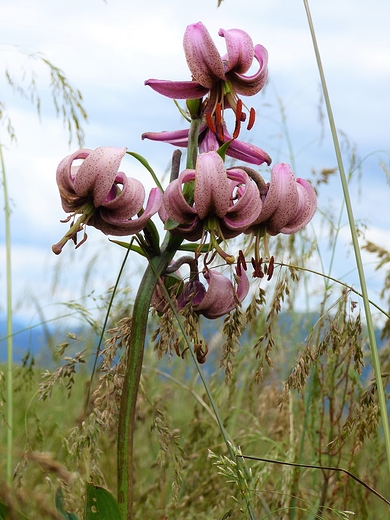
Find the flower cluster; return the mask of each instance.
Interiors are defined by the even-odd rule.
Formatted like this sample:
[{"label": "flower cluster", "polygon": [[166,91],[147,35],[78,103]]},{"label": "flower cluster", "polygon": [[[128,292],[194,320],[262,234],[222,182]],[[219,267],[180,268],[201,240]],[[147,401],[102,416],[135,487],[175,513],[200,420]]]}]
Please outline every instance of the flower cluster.
[{"label": "flower cluster", "polygon": [[[164,193],[158,188],[152,189],[145,207],[145,190],[141,182],[118,171],[127,148],[101,147],[95,150],[83,149],[63,159],[57,169],[57,179],[63,210],[70,215],[64,222],[70,222],[70,228],[62,240],[52,247],[57,255],[70,238],[77,244],[77,234],[84,230],[84,236],[79,245],[86,240],[85,226],[90,225],[109,235],[121,236],[135,234],[141,251],[146,244],[150,248],[143,253],[150,258],[160,254],[159,246],[149,238],[156,229],[149,224],[152,216],[158,214],[170,236],[200,244],[194,248],[196,261],[206,251],[202,273],[207,285],[201,283],[197,269],[187,282],[181,281],[175,299],[179,310],[190,302],[195,312],[213,319],[227,314],[246,297],[249,287],[244,253],[240,252],[233,283],[229,278],[211,268],[211,264],[216,253],[228,264],[235,263],[235,257],[223,250],[222,244],[243,233],[253,235],[255,247],[252,263],[255,277],[263,278],[262,261],[258,252],[260,241],[270,235],[296,233],[309,223],[315,213],[317,204],[316,193],[309,182],[295,176],[290,166],[283,163],[273,165],[269,183],[256,171],[242,164],[227,169],[224,163],[225,154],[244,163],[271,165],[271,158],[265,151],[253,144],[238,140],[243,122],[249,131],[255,123],[255,110],[245,108],[240,96],[252,96],[260,92],[266,83],[268,75],[268,52],[260,45],[254,45],[249,35],[240,29],[220,30],[218,35],[225,39],[227,52],[224,56],[220,55],[205,26],[200,22],[187,27],[184,37],[184,51],[192,79],[188,81],[176,81],[149,79],[145,83],[158,93],[171,98],[186,100],[187,112],[190,128],[183,130],[144,133],[142,138],[169,143],[179,147],[196,147],[195,159],[187,161],[187,168],[180,172],[180,166],[176,169]],[[158,284],[151,303],[159,312],[168,303],[164,292]],[[229,132],[224,116],[226,110],[233,111],[235,119],[234,128]],[[266,242],[265,251],[269,262],[268,278],[273,275],[274,259],[269,256]],[[247,74],[255,60],[257,72]],[[73,164],[77,160],[83,161],[78,165]]]}]

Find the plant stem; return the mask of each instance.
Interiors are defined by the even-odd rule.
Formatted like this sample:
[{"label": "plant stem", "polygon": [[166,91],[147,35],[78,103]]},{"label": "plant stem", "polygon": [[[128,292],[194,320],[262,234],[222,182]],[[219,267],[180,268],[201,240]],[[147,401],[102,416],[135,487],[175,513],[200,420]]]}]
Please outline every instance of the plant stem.
[{"label": "plant stem", "polygon": [[6,287],[7,309],[7,384],[6,388],[7,420],[7,444],[6,467],[6,476],[7,484],[10,485],[12,481],[12,462],[13,440],[13,347],[12,324],[12,291],[11,268],[11,241],[10,218],[10,210],[5,165],[2,150],[2,146],[0,143],[0,158],[2,173],[2,181],[4,193],[5,234],[6,244]]},{"label": "plant stem", "polygon": [[[117,463],[118,481],[118,502],[122,519],[133,520],[134,459],[134,436],[136,405],[140,378],[141,374],[146,333],[151,298],[157,282],[163,275],[167,267],[177,251],[183,239],[178,236],[174,236],[167,232],[159,254],[150,259],[142,279],[135,299],[132,316],[132,325],[127,355],[128,355],[121,398],[118,429]],[[199,128],[202,121],[198,118],[192,118],[191,123],[189,137],[187,161],[187,168],[195,168],[197,156]]]},{"label": "plant stem", "polygon": [[119,417],[117,454],[118,458],[118,502],[121,513],[123,519],[131,520],[133,516],[133,490],[134,468],[134,448],[133,443],[135,424],[136,403],[141,372],[150,301],[159,276],[163,275],[164,271],[175,254],[175,250],[168,250],[150,260],[140,284],[134,304],[133,311],[132,329],[129,343],[127,347],[128,351],[128,356],[122,392]]},{"label": "plant stem", "polygon": [[367,287],[361,254],[358,239],[349,191],[347,180],[342,159],[341,152],[331,105],[326,83],[325,77],[310,11],[308,0],[303,0],[311,35],[318,68],[320,76],[334,146],[336,155],[348,218],[350,227],[353,246],[361,288],[366,319],[373,368],[375,374],[378,396],[379,405],[383,427],[389,474],[390,474],[390,436],[388,418],[386,406],[386,399],[383,386],[380,363],[373,322],[371,313]]}]

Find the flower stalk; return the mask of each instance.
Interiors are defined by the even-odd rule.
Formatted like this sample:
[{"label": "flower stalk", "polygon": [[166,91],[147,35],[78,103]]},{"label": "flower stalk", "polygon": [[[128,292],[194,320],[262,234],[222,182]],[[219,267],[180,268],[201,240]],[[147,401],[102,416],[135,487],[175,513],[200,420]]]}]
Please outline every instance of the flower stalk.
[{"label": "flower stalk", "polygon": [[[148,317],[151,298],[158,280],[165,271],[176,251],[169,239],[163,252],[151,260],[145,271],[134,302],[131,336],[128,346],[128,355],[120,406],[118,432],[117,460],[118,482],[118,502],[121,513],[122,519],[133,520],[133,505],[134,443],[135,418],[136,404],[141,373]],[[177,237],[172,240],[178,241]]]}]

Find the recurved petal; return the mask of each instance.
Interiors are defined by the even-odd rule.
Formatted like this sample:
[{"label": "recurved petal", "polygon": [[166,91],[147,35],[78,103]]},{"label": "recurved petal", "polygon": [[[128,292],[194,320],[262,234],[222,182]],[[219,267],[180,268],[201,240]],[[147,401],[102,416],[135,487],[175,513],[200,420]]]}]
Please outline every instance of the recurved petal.
[{"label": "recurved petal", "polygon": [[183,129],[181,130],[172,131],[152,132],[147,132],[142,134],[141,138],[156,141],[166,142],[175,146],[182,147],[188,147],[188,141],[189,129]]},{"label": "recurved petal", "polygon": [[212,319],[220,317],[228,313],[233,308],[235,303],[234,298],[234,288],[230,280],[223,275],[215,271],[208,270],[204,275],[208,283],[208,287],[205,295],[202,301],[198,305],[194,305],[194,310],[201,313],[207,318]]},{"label": "recurved petal", "polygon": [[195,241],[199,240],[202,236],[204,232],[204,223],[199,219],[197,215],[196,215],[191,223],[187,225],[181,225],[171,231],[172,234],[179,235],[185,238],[190,241]]},{"label": "recurved petal", "polygon": [[98,147],[88,155],[78,169],[77,174],[74,180],[75,192],[81,196],[85,196],[92,194],[94,206],[99,207],[108,195],[114,183],[121,160],[126,152],[127,148],[107,147]]},{"label": "recurved petal", "polygon": [[196,210],[200,219],[204,219],[208,215],[214,214],[223,218],[230,206],[230,187],[223,161],[216,151],[200,154],[197,159],[195,178],[194,198]]},{"label": "recurved petal", "polygon": [[254,55],[259,64],[259,68],[257,72],[249,77],[235,72],[234,70],[228,73],[228,77],[232,84],[238,94],[248,96],[252,96],[258,93],[264,86],[268,78],[268,52],[264,47],[258,44],[254,49]]},{"label": "recurved petal", "polygon": [[145,190],[143,185],[139,180],[132,178],[128,178],[123,172],[118,172],[113,186],[107,198],[102,202],[102,206],[114,213],[116,218],[123,219],[127,219],[131,218],[141,210],[145,199]]},{"label": "recurved petal", "polygon": [[280,232],[286,234],[290,234],[298,232],[310,222],[314,215],[317,207],[317,197],[314,189],[310,183],[304,179],[298,178],[296,179],[299,198],[299,203],[297,212],[294,219],[289,222]]},{"label": "recurved petal", "polygon": [[204,87],[210,89],[216,81],[225,79],[224,67],[219,53],[205,26],[200,22],[188,26],[185,32],[183,42],[185,54],[188,66],[192,74],[194,80]]},{"label": "recurved petal", "polygon": [[263,208],[260,214],[262,221],[266,220],[266,226],[267,232],[271,235],[277,235],[290,221],[294,219],[297,213],[299,204],[299,198],[296,180],[295,176],[289,165],[282,163],[274,166],[272,170],[270,187],[263,203]]},{"label": "recurved petal", "polygon": [[186,182],[192,182],[195,178],[195,170],[185,170],[180,173],[179,177],[168,185],[163,196],[163,203],[165,211],[168,215],[168,217],[180,224],[188,224],[192,223],[197,214],[196,210],[188,204],[182,192],[182,184]]},{"label": "recurved petal", "polygon": [[75,191],[74,182],[79,166],[72,166],[73,162],[78,159],[84,159],[93,151],[90,149],[81,149],[64,158],[57,167],[56,176],[56,180],[60,193],[62,206],[65,212],[71,212],[75,210],[80,197]]},{"label": "recurved petal", "polygon": [[160,94],[172,99],[200,99],[208,93],[209,89],[196,81],[176,81],[164,80],[150,79],[145,81],[144,85],[150,86],[154,90]]},{"label": "recurved petal", "polygon": [[92,225],[107,235],[122,236],[138,233],[144,228],[149,220],[160,208],[162,201],[162,191],[158,188],[152,188],[148,200],[147,205],[141,216],[133,220],[124,219],[116,215],[115,211],[111,211],[103,207],[95,214]]},{"label": "recurved petal", "polygon": [[[272,160],[268,154],[263,150],[256,146],[250,143],[244,142],[236,139],[231,142],[226,152],[227,155],[238,160],[244,161],[251,164],[261,165],[261,164],[265,163],[270,166]],[[225,136],[225,140],[229,140],[228,136]]]},{"label": "recurved petal", "polygon": [[240,279],[236,293],[233,285],[230,280],[223,275],[215,271],[207,270],[204,275],[209,285],[205,295],[200,304],[194,306],[194,310],[202,314],[209,319],[215,319],[225,315],[235,308],[237,304],[236,295],[240,302],[245,298],[249,290],[249,282],[244,271]]},{"label": "recurved petal", "polygon": [[238,29],[232,29],[228,30],[220,29],[218,35],[225,38],[227,49],[227,55],[222,58],[222,60],[225,64],[225,73],[232,71],[232,70],[237,73],[245,73],[251,66],[254,56],[254,46],[251,38],[245,31]]},{"label": "recurved petal", "polygon": [[[271,173],[271,181],[268,185],[268,191],[264,197],[262,194],[263,206],[259,216],[255,223],[258,224],[265,222],[268,224],[270,219],[276,214],[276,222],[280,220],[284,222],[280,229],[286,225],[295,215],[298,207],[298,195],[295,176],[289,165],[282,163],[274,166]],[[285,217],[280,219],[283,215]],[[274,219],[273,223],[276,224]]]},{"label": "recurved petal", "polygon": [[230,206],[224,219],[226,225],[232,229],[240,230],[242,231],[254,223],[258,217],[261,211],[263,205],[257,185],[251,180],[245,171],[238,169],[229,169],[227,172],[228,176],[231,181],[232,191],[232,195],[231,199],[237,198],[236,202]]}]

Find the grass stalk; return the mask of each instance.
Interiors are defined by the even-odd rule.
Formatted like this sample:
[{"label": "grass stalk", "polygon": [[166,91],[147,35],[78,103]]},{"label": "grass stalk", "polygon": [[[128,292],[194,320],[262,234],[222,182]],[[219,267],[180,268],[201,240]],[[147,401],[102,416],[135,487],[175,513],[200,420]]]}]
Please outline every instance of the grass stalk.
[{"label": "grass stalk", "polygon": [[4,195],[5,234],[6,248],[6,294],[7,322],[6,326],[7,334],[7,342],[6,397],[6,403],[7,437],[6,460],[6,480],[8,485],[11,485],[12,479],[13,427],[13,346],[12,323],[12,300],[11,257],[11,242],[10,209],[7,182],[5,164],[2,150],[2,146],[0,143],[0,159],[2,174],[2,180]]},{"label": "grass stalk", "polygon": [[303,0],[308,22],[313,45],[318,68],[332,137],[337,160],[340,177],[351,233],[353,247],[360,283],[365,314],[371,355],[372,363],[376,381],[379,405],[382,422],[389,474],[390,476],[390,436],[385,394],[382,381],[382,377],[379,356],[376,341],[369,299],[363,264],[361,255],[349,191],[347,178],[345,173],[339,141],[330,100],[318,45],[308,0]]}]

